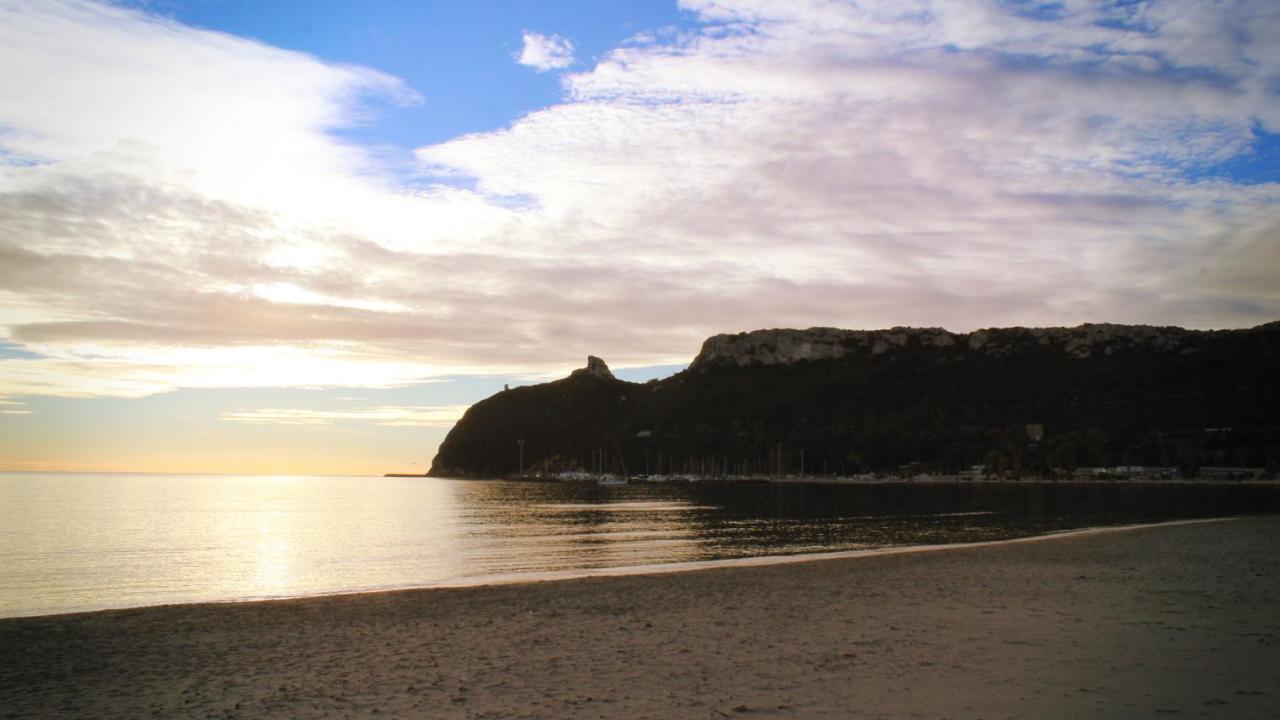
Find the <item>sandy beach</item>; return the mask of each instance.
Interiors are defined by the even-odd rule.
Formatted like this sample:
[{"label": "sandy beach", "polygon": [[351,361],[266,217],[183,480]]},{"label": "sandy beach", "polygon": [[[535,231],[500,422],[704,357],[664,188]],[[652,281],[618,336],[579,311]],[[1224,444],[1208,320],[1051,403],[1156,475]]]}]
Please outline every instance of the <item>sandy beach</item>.
[{"label": "sandy beach", "polygon": [[425,718],[1016,717],[1280,717],[1280,516],[1143,528],[963,549],[668,574],[594,578],[519,585],[409,591],[242,604],[176,606],[0,621],[0,718],[267,718],[421,717]]}]

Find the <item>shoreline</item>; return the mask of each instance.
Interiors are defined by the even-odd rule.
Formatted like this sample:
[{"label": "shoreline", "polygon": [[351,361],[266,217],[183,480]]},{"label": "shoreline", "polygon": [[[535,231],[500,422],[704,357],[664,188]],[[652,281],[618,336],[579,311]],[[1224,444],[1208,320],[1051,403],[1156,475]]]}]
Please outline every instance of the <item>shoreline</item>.
[{"label": "shoreline", "polygon": [[974,549],[1004,545],[1048,541],[1080,536],[1122,532],[1171,526],[1239,521],[1243,516],[1184,519],[1110,526],[1092,526],[1003,539],[971,542],[889,546],[863,549],[739,557],[666,563],[616,566],[524,573],[507,573],[459,578],[423,585],[413,584],[364,589],[199,601],[194,602],[128,606],[33,615],[0,616],[0,621],[55,618],[163,608],[220,607],[331,598],[373,596],[385,594],[543,584],[597,578],[658,576],[709,571],[728,568],[764,567],[836,560],[849,560]]},{"label": "shoreline", "polygon": [[[318,598],[370,596],[384,594],[532,585],[601,578],[661,576],[733,568],[766,567],[838,560],[849,560],[963,550],[1064,539],[1072,537],[1105,534],[1171,526],[1229,522],[1241,520],[1241,515],[1228,517],[1188,519],[1112,526],[1095,526],[1006,539],[958,543],[891,546],[876,548],[825,552],[754,556],[645,565],[614,566],[533,573],[512,573],[461,578],[428,585],[411,585],[380,589],[298,595],[242,600],[233,600],[109,609],[66,614],[84,614],[156,607],[180,607],[198,605],[222,606],[255,603],[285,602]],[[29,617],[54,617],[58,615],[45,615]]]},{"label": "shoreline", "polygon": [[[955,475],[934,475],[910,478],[884,476],[871,478],[811,475],[798,476],[696,476],[675,475],[632,478],[617,484],[647,485],[652,484],[808,484],[831,485],[1030,485],[1038,484],[1053,485],[1200,485],[1223,486],[1233,485],[1260,486],[1280,485],[1280,478],[1155,478],[1133,477],[1065,478],[1025,477],[1020,478],[974,477]],[[497,478],[436,476],[387,473],[382,477],[419,477],[431,479],[470,481],[494,481],[557,483],[612,484],[598,482],[602,476],[560,478],[552,476],[509,476]]]},{"label": "shoreline", "polygon": [[1253,517],[1083,531],[929,551],[721,568],[694,572],[580,578],[549,582],[340,595],[262,602],[170,606],[0,620],[0,705],[14,718],[138,717],[245,718],[279,717],[586,718],[716,718],[745,714],[787,718],[990,717],[994,716],[1126,718],[1166,711],[1217,717],[1262,717],[1280,714],[1280,681],[1272,670],[1280,660],[1280,556],[1280,516]]}]

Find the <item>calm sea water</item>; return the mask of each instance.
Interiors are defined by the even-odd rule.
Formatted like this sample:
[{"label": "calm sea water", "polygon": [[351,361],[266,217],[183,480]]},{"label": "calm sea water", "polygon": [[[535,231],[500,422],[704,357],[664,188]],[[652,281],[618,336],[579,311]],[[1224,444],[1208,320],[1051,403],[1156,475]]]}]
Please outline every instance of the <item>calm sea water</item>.
[{"label": "calm sea water", "polygon": [[877,485],[873,486],[726,484],[600,486],[574,483],[526,483],[415,478],[39,474],[0,474],[0,616],[23,616],[135,606],[289,596],[446,584],[490,576],[902,545],[1002,539],[1078,527],[1280,511],[1280,487],[1251,485]]}]

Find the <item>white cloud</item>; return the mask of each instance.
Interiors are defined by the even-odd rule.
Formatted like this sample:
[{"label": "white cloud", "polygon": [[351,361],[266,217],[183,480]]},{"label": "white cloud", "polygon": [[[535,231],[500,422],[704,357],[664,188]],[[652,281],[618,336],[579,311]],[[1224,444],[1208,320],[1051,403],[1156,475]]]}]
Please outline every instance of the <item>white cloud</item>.
[{"label": "white cloud", "polygon": [[541,72],[569,67],[574,61],[574,47],[571,41],[558,35],[547,35],[527,31],[523,32],[523,47],[516,60],[519,64],[532,67]]},{"label": "white cloud", "polygon": [[[141,173],[157,183],[182,185],[219,198],[257,205],[260,198],[313,211],[324,208],[325,197],[355,189],[351,177],[367,168],[367,158],[356,149],[334,141],[326,132],[361,122],[368,99],[413,104],[421,99],[398,79],[364,68],[328,64],[308,56],[217,33],[193,30],[168,21],[111,6],[69,0],[36,3],[8,2],[1,3],[0,94],[6,98],[0,120],[7,129],[2,141],[5,153],[85,176],[93,172]],[[4,184],[22,186],[39,180],[23,164],[5,169]]]},{"label": "white cloud", "polygon": [[270,408],[249,410],[227,411],[219,414],[219,419],[250,424],[291,425],[330,425],[338,421],[352,421],[371,422],[377,425],[392,427],[428,427],[443,428],[452,427],[467,409],[467,405],[449,405],[445,406],[387,406],[365,407],[343,410],[329,410]]},{"label": "white cloud", "polygon": [[13,400],[0,396],[0,414],[9,415],[26,415],[33,414],[34,411],[27,409],[25,403]]},{"label": "white cloud", "polygon": [[397,79],[110,7],[69,0],[22,5],[0,3],[0,338],[45,356],[0,360],[0,394],[141,395],[176,387],[394,385],[446,373],[562,371],[592,352],[619,366],[684,362],[707,334],[772,326],[1037,325],[1111,321],[1218,327],[1254,324],[1280,316],[1280,292],[1273,280],[1280,226],[1280,186],[1199,177],[1200,172],[1249,148],[1256,128],[1279,132],[1280,13],[1269,0],[1214,6],[1177,0],[1120,6],[1067,3],[1048,17],[1026,17],[993,0],[870,0],[858,3],[684,0],[704,27],[617,49],[591,70],[566,76],[567,99],[504,128],[417,149],[424,168],[472,187],[399,188],[361,149],[335,139],[330,130],[361,122],[372,102],[413,102],[416,96]]},{"label": "white cloud", "polygon": [[[578,239],[573,253],[599,247],[659,266],[703,265],[707,293],[753,293],[773,281],[787,281],[786,302],[726,325],[944,323],[960,328],[977,324],[1075,322],[1098,319],[1233,325],[1266,319],[1279,309],[1274,291],[1247,295],[1256,312],[1242,317],[1238,297],[1196,298],[1199,288],[1141,276],[1155,254],[1180,256],[1213,246],[1201,242],[1245,215],[1275,216],[1277,187],[1247,188],[1189,180],[1184,172],[1230,157],[1252,143],[1255,122],[1272,129],[1278,99],[1256,88],[1280,66],[1257,28],[1280,25],[1268,3],[1242,3],[1198,25],[1162,20],[1148,7],[1129,30],[1110,26],[1102,6],[1071,6],[1055,21],[1024,18],[990,2],[898,3],[684,3],[726,27],[671,44],[621,49],[590,71],[567,78],[574,101],[528,116],[507,131],[469,137],[420,150],[422,159],[474,177],[486,191],[530,193],[548,216],[567,223],[554,237]],[[1213,259],[1237,273],[1257,258],[1260,239]],[[1159,60],[1159,74],[1121,62],[1136,57]],[[857,298],[855,306],[824,303],[824,298]]]}]

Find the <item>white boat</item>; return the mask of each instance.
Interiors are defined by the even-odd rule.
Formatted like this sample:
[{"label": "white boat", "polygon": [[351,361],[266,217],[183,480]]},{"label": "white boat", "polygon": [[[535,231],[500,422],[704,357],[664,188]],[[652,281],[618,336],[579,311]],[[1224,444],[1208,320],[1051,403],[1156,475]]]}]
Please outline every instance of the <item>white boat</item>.
[{"label": "white boat", "polygon": [[597,484],[601,486],[614,486],[627,484],[627,479],[614,475],[602,475],[597,478]]}]

